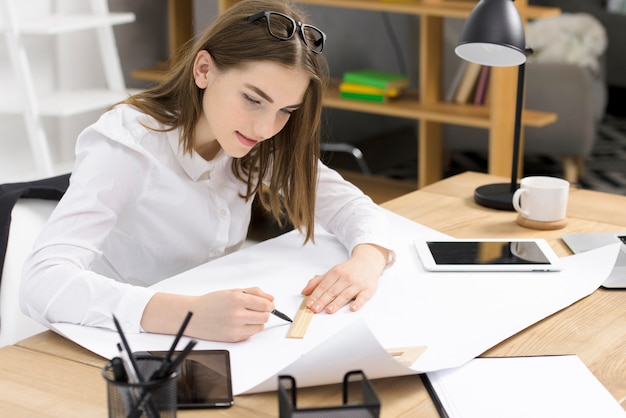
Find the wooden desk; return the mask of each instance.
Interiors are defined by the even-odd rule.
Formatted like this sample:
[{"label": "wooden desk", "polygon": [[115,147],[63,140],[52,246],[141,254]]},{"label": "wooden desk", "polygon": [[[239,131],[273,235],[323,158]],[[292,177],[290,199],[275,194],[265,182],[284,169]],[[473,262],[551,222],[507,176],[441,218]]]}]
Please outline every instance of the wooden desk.
[{"label": "wooden desk", "polygon": [[[10,412],[10,416],[61,416],[107,416],[105,383],[99,372],[106,360],[51,332],[47,331],[11,346],[0,349],[0,410]],[[514,213],[486,209],[476,205],[472,198],[474,188],[479,185],[507,180],[502,178],[474,173],[466,173],[442,181],[383,204],[386,208],[455,237],[545,237],[560,255],[570,254],[558,237],[565,232],[626,230],[626,219],[621,208],[626,207],[626,197],[582,190],[572,190],[570,197],[568,226],[558,231],[535,231],[516,225]],[[557,354],[576,353],[620,403],[626,409],[626,296],[625,292],[599,289],[590,296],[522,331],[484,353],[488,356]],[[439,417],[418,376],[405,376],[372,381],[382,403],[381,417]],[[181,417],[209,416],[240,417],[278,417],[278,404],[275,392],[237,396],[233,408],[218,410],[178,411]],[[341,404],[339,384],[319,387],[298,389],[298,406]]]}]

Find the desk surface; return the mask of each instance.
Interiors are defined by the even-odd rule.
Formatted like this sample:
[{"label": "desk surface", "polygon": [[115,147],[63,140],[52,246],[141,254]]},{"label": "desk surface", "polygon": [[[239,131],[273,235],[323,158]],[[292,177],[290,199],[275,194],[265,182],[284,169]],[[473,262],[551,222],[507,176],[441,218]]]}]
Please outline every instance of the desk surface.
[{"label": "desk surface", "polygon": [[[571,190],[568,208],[568,223],[564,229],[553,231],[535,231],[516,225],[516,213],[487,209],[476,205],[472,198],[474,188],[483,184],[506,181],[502,178],[474,173],[466,173],[444,180],[383,204],[389,210],[455,237],[540,237],[546,239],[560,256],[570,254],[559,236],[566,232],[607,231],[626,230],[626,218],[618,208],[626,208],[626,197],[584,190]],[[0,410],[10,412],[10,416],[64,416],[107,416],[105,383],[100,374],[104,359],[51,332],[47,331],[0,350]],[[536,355],[576,353],[626,410],[626,330],[623,320],[626,316],[626,291],[600,290],[513,336],[487,351],[484,356]],[[374,380],[373,384],[382,402],[381,417],[439,417],[417,375]],[[278,417],[278,404],[276,392],[237,396],[233,408],[210,411],[210,416],[241,417]],[[298,407],[342,404],[339,384],[319,387],[298,389]],[[207,415],[207,410],[179,411],[179,416],[190,417]]]}]

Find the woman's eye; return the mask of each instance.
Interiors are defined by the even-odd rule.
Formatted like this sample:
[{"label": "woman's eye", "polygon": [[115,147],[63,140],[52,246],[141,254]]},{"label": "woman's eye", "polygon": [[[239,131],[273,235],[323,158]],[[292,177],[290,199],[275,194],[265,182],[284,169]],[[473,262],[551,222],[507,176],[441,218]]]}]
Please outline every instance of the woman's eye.
[{"label": "woman's eye", "polygon": [[255,99],[252,97],[246,94],[242,95],[244,96],[245,100],[253,104],[260,104],[260,101]]},{"label": "woman's eye", "polygon": [[294,113],[295,109],[282,109],[281,111],[287,115],[290,116]]}]

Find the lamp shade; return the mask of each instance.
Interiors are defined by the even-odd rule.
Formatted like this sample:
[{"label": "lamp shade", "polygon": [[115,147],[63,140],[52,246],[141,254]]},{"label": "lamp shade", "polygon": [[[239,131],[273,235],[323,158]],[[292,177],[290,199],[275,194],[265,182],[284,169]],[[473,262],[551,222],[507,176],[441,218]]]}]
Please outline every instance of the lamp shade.
[{"label": "lamp shade", "polygon": [[455,53],[465,60],[488,66],[516,66],[526,62],[524,25],[517,9],[512,0],[481,0],[474,8],[465,23]]}]

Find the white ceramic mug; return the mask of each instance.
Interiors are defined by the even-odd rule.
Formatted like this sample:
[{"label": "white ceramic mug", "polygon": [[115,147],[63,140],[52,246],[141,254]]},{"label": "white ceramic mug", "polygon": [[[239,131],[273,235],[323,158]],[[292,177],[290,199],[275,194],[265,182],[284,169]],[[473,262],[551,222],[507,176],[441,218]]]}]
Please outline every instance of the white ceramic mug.
[{"label": "white ceramic mug", "polygon": [[570,185],[566,180],[554,177],[542,176],[530,176],[522,179],[520,183],[520,187],[513,195],[512,202],[515,209],[521,216],[529,220],[543,222],[553,222],[565,219],[566,215],[569,189]]}]

